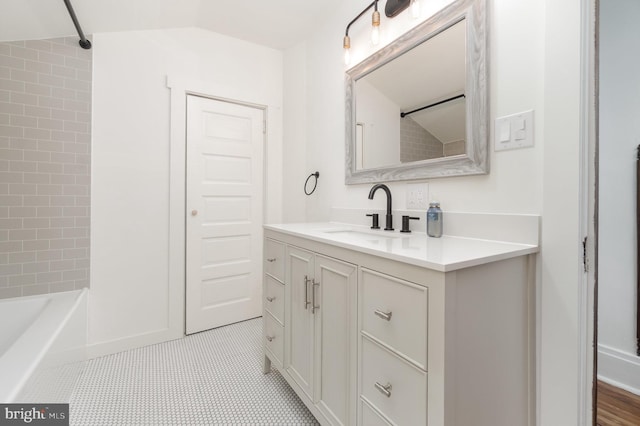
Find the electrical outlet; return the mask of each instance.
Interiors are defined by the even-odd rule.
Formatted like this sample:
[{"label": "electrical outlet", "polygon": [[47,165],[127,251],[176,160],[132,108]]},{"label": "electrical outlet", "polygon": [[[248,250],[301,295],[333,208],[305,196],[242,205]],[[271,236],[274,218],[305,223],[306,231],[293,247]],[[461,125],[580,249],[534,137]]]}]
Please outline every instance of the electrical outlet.
[{"label": "electrical outlet", "polygon": [[412,210],[426,210],[428,207],[428,183],[411,183],[407,185],[406,208]]}]

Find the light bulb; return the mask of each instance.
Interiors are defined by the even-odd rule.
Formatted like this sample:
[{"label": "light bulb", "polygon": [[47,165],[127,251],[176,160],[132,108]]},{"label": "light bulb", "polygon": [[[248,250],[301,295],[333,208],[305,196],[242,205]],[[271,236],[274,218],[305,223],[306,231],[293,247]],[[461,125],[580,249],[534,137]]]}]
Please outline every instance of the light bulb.
[{"label": "light bulb", "polygon": [[420,15],[420,5],[419,0],[411,0],[410,6],[412,19],[413,18],[418,18]]},{"label": "light bulb", "polygon": [[372,28],[371,37],[371,41],[373,45],[377,45],[379,42],[380,37],[379,30],[379,26],[373,26]]},{"label": "light bulb", "polygon": [[343,41],[344,55],[344,59],[345,65],[349,65],[350,61],[350,39],[348,35],[345,35]]},{"label": "light bulb", "polygon": [[379,43],[380,37],[379,31],[380,21],[380,14],[378,10],[377,11],[377,6],[376,4],[376,9],[373,13],[372,18],[372,24],[371,41],[373,45],[377,45]]}]

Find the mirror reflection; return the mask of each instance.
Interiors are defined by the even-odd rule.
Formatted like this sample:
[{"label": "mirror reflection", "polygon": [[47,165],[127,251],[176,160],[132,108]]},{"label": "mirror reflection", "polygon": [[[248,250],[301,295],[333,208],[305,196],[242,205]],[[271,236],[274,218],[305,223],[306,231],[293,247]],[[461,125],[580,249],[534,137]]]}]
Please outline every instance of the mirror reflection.
[{"label": "mirror reflection", "polygon": [[356,170],[371,169],[465,154],[466,103],[465,90],[467,49],[466,19],[464,19],[355,81],[355,166]]}]

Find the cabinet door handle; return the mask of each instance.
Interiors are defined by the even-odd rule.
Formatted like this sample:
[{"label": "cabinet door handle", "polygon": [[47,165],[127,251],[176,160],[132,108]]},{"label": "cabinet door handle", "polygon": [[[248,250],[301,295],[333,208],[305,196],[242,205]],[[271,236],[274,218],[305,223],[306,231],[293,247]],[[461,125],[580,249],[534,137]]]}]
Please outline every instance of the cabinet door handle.
[{"label": "cabinet door handle", "polygon": [[315,279],[312,279],[312,313],[315,314],[315,311],[320,309],[320,305],[316,305],[316,292],[315,287],[319,287],[320,283],[315,281]]},{"label": "cabinet door handle", "polygon": [[373,313],[377,316],[387,321],[390,321],[392,316],[392,311],[386,312],[379,310],[377,310]]},{"label": "cabinet door handle", "polygon": [[266,339],[270,342],[272,342],[275,338],[275,336],[268,336],[267,334]]},{"label": "cabinet door handle", "polygon": [[307,275],[305,275],[304,280],[305,294],[305,298],[304,309],[307,310],[308,308],[309,303],[310,305],[308,294],[308,286],[311,280],[309,279]]},{"label": "cabinet door handle", "polygon": [[272,263],[276,261],[276,258],[269,258],[265,259],[268,260],[266,261]]},{"label": "cabinet door handle", "polygon": [[272,296],[268,297],[270,296],[266,297],[267,301],[272,302],[276,299],[276,298]]},{"label": "cabinet door handle", "polygon": [[391,396],[392,385],[389,382],[385,385],[383,385],[378,382],[375,383],[375,388],[387,397]]}]

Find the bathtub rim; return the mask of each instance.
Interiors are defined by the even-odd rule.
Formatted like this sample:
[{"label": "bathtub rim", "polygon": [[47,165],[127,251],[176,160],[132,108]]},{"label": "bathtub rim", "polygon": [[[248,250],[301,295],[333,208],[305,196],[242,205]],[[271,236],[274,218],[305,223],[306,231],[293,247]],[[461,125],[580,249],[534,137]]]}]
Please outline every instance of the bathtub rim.
[{"label": "bathtub rim", "polygon": [[[0,375],[3,379],[0,385],[0,402],[5,403],[13,402],[40,364],[72,316],[87,297],[88,287],[79,290],[22,297],[19,299],[34,298],[49,298],[49,301],[43,311],[5,353],[0,360]],[[15,300],[19,298],[0,299],[0,307],[3,301]],[[34,348],[34,342],[39,342],[38,346]]]}]

